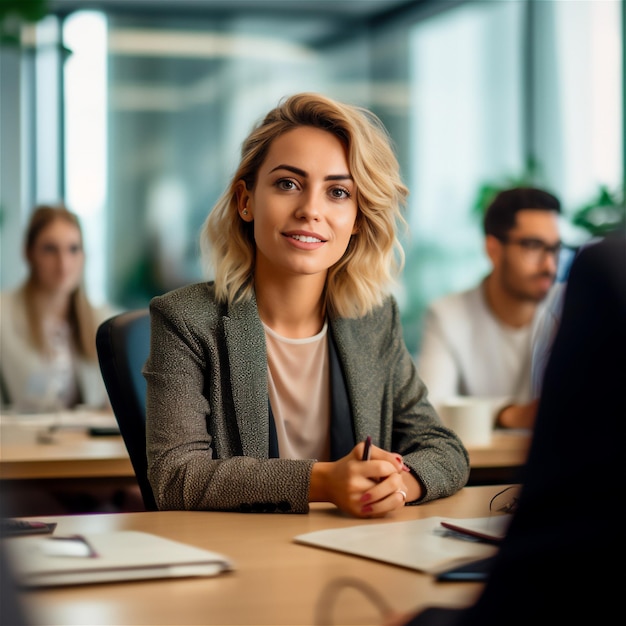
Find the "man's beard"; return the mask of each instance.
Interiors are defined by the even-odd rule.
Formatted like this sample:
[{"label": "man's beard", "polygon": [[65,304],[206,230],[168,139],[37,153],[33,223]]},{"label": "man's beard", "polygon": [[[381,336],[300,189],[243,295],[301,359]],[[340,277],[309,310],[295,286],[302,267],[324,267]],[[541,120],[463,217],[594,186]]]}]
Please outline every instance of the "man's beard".
[{"label": "man's beard", "polygon": [[[524,279],[523,283],[520,286],[521,280],[514,281],[509,279],[510,274],[509,270],[502,273],[502,288],[511,296],[523,302],[531,302],[537,304],[544,300],[555,281],[556,276],[553,272],[545,271],[539,272]],[[550,288],[540,291],[537,289],[533,290],[526,286],[528,284],[538,279],[546,278],[550,280]]]}]

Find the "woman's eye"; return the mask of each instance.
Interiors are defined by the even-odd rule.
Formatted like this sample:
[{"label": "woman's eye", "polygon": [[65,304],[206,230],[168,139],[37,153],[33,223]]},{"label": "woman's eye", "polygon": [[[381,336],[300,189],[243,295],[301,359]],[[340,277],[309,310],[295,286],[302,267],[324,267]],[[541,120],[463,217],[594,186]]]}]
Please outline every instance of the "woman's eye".
[{"label": "woman's eye", "polygon": [[70,253],[74,255],[79,254],[81,251],[81,246],[79,245],[72,245],[69,249]]},{"label": "woman's eye", "polygon": [[343,188],[332,188],[330,194],[331,192],[332,197],[338,199],[346,198],[350,198],[351,197],[351,193],[347,190]]},{"label": "woman's eye", "polygon": [[278,188],[284,190],[288,191],[296,189],[296,184],[293,180],[287,179],[279,179],[276,184]]}]

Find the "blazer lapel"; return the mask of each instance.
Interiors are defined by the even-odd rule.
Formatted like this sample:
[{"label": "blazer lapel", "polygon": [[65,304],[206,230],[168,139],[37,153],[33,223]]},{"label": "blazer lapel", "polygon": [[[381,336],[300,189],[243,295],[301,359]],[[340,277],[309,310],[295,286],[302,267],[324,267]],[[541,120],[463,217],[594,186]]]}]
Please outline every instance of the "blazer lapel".
[{"label": "blazer lapel", "polygon": [[331,319],[331,327],[338,360],[341,364],[343,377],[348,400],[352,410],[353,435],[356,441],[362,441],[368,434],[378,438],[381,429],[380,418],[380,399],[377,395],[381,390],[370,384],[372,380],[371,363],[364,355],[364,337],[353,334],[355,325],[351,324],[351,320],[340,318]]},{"label": "blazer lapel", "polygon": [[267,361],[264,330],[257,312],[256,304],[254,300],[230,306],[229,314],[223,317],[224,330],[230,371],[231,393],[241,440],[243,455],[259,458],[269,458],[269,422],[268,399]]}]

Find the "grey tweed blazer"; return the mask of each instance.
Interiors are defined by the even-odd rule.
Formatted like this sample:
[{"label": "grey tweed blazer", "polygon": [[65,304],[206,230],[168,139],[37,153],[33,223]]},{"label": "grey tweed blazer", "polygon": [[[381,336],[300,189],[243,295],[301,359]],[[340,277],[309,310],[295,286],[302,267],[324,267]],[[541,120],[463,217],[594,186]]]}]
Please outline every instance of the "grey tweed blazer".
[{"label": "grey tweed blazer", "polygon": [[[183,287],[153,299],[150,304],[151,320],[151,350],[143,371],[147,384],[147,412],[146,423],[148,474],[159,509],[307,512],[310,475],[315,460],[269,459],[270,432],[265,334],[254,299],[229,306],[216,303],[213,284],[204,282]],[[466,484],[469,474],[468,454],[458,437],[443,425],[428,401],[426,388],[417,374],[414,362],[404,343],[397,302],[390,296],[383,305],[361,319],[330,318],[329,326],[343,370],[357,442],[370,434],[377,446],[400,454],[426,490],[421,502],[453,494]]]}]

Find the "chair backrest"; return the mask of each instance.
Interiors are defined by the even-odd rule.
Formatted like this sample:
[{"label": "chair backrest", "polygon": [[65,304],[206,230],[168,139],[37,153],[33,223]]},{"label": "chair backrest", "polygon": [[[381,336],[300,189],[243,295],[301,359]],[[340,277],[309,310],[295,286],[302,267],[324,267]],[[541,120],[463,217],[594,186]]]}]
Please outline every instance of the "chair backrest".
[{"label": "chair backrest", "polygon": [[120,313],[103,322],[97,330],[96,342],[99,364],[109,399],[128,452],[142,496],[146,510],[157,510],[154,497],[147,475],[146,437],[145,433],[146,413],[146,382],[142,374],[142,369],[149,353],[150,331],[150,319],[149,312],[147,308]]}]

